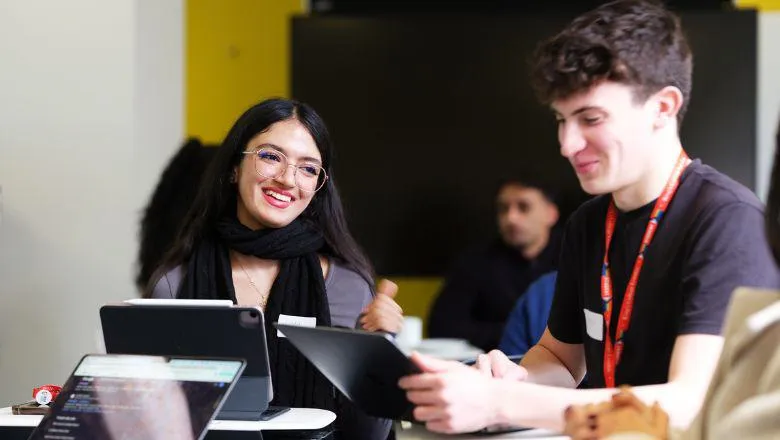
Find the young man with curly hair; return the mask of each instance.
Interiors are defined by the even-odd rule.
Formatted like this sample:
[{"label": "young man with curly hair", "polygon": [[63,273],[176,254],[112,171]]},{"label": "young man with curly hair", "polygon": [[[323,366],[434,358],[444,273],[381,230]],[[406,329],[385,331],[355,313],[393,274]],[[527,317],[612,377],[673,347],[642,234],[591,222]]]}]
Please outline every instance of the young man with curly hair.
[{"label": "young man with curly hair", "polygon": [[[635,394],[646,402],[658,401],[672,416],[673,424],[687,425],[699,409],[722,347],[721,327],[732,291],[739,286],[778,288],[780,278],[763,234],[763,206],[750,190],[685,153],[679,134],[691,92],[692,55],[678,18],[656,1],[622,0],[605,4],[575,19],[563,31],[541,45],[535,55],[533,82],[542,102],[550,106],[557,120],[561,154],[570,161],[584,191],[596,196],[579,208],[566,225],[555,295],[546,331],[537,345],[530,350],[518,366],[496,351],[480,358],[476,369],[417,355],[413,357],[424,373],[403,378],[400,384],[416,407],[413,415],[432,431],[461,432],[498,424],[507,424],[560,429],[564,410],[571,405],[607,400],[620,385],[631,385]],[[587,372],[587,389],[575,389]]]}]

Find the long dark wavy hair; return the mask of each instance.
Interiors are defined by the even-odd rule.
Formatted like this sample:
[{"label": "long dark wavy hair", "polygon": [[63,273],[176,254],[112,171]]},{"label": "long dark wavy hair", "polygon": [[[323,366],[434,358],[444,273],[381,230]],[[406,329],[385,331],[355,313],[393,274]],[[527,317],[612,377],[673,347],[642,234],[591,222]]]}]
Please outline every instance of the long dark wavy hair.
[{"label": "long dark wavy hair", "polygon": [[137,287],[141,292],[145,289],[154,273],[159,267],[166,253],[172,246],[188,211],[196,195],[202,178],[210,161],[217,150],[216,145],[204,145],[198,138],[189,138],[170,160],[163,172],[143,212],[139,230],[139,248],[135,281]]},{"label": "long dark wavy hair", "polygon": [[767,199],[766,216],[766,229],[769,245],[776,262],[780,263],[780,121],[776,133],[775,154],[768,195]]},{"label": "long dark wavy hair", "polygon": [[237,208],[237,186],[230,181],[233,171],[244,158],[243,154],[250,140],[258,134],[267,130],[275,123],[291,119],[299,121],[311,135],[321,155],[324,169],[329,177],[323,187],[314,196],[300,217],[318,227],[323,234],[326,244],[321,253],[355,271],[369,283],[373,290],[374,271],[367,257],[349,232],[341,201],[336,186],[332,167],[333,149],[329,133],[324,122],[314,109],[304,103],[286,99],[275,98],[263,101],[244,112],[232,127],[212,160],[199,188],[198,193],[186,217],[178,237],[147,286],[145,296],[150,296],[156,283],[165,273],[187,261],[202,238],[214,233],[218,221],[225,216],[234,215]]}]

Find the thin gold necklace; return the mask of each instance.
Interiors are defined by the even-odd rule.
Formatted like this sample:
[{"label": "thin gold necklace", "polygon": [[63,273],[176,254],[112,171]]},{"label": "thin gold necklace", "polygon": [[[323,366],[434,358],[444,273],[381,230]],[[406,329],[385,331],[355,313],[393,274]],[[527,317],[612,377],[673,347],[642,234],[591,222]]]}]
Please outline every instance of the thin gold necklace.
[{"label": "thin gold necklace", "polygon": [[257,293],[259,297],[257,304],[261,310],[265,311],[266,306],[269,295],[264,295],[261,291],[256,285],[246,270],[242,263],[240,258],[235,258],[241,268],[247,279],[252,287]]}]

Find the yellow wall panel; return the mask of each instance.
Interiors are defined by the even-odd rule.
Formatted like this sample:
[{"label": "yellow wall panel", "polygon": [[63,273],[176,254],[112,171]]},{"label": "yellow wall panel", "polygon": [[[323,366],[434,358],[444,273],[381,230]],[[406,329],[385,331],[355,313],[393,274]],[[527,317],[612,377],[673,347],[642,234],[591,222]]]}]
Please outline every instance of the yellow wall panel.
[{"label": "yellow wall panel", "polygon": [[439,278],[392,278],[399,288],[396,300],[404,311],[404,315],[411,316],[419,316],[423,321],[425,334],[427,334],[427,319],[430,307],[443,283],[443,279]]},{"label": "yellow wall panel", "polygon": [[289,77],[290,17],[303,12],[303,0],[188,0],[186,6],[186,126],[187,135],[200,137],[204,142],[221,142],[231,125],[241,112],[257,101],[274,96],[288,97],[290,92]]},{"label": "yellow wall panel", "polygon": [[764,11],[775,11],[780,10],[780,0],[735,0],[734,3],[737,7],[744,8],[752,8]]}]

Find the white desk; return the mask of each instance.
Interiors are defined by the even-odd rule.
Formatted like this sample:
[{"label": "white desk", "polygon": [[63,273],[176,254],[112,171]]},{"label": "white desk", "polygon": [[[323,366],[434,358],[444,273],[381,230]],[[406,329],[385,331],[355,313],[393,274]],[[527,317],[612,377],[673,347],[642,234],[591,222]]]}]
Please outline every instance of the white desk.
[{"label": "white desk", "polygon": [[336,415],[330,411],[320,409],[302,408],[292,408],[292,409],[268,421],[246,421],[218,420],[212,421],[208,430],[239,431],[287,430],[298,430],[303,431],[323,429],[335,421]]},{"label": "white desk", "polygon": [[[326,410],[305,408],[294,408],[268,421],[246,421],[216,420],[211,422],[208,430],[231,431],[246,431],[253,432],[268,430],[293,430],[306,431],[323,429],[333,422],[337,418],[334,413]],[[44,416],[38,415],[13,415],[10,407],[0,408],[0,427],[36,427]]]},{"label": "white desk", "polygon": [[482,436],[473,434],[453,435],[436,434],[428,431],[421,425],[416,425],[403,429],[400,423],[396,423],[395,428],[396,438],[399,440],[430,440],[453,439],[486,440],[511,439],[558,440],[570,440],[570,437],[561,435],[560,434],[540,429],[535,429],[504,434],[499,435],[495,434],[489,434]]}]

